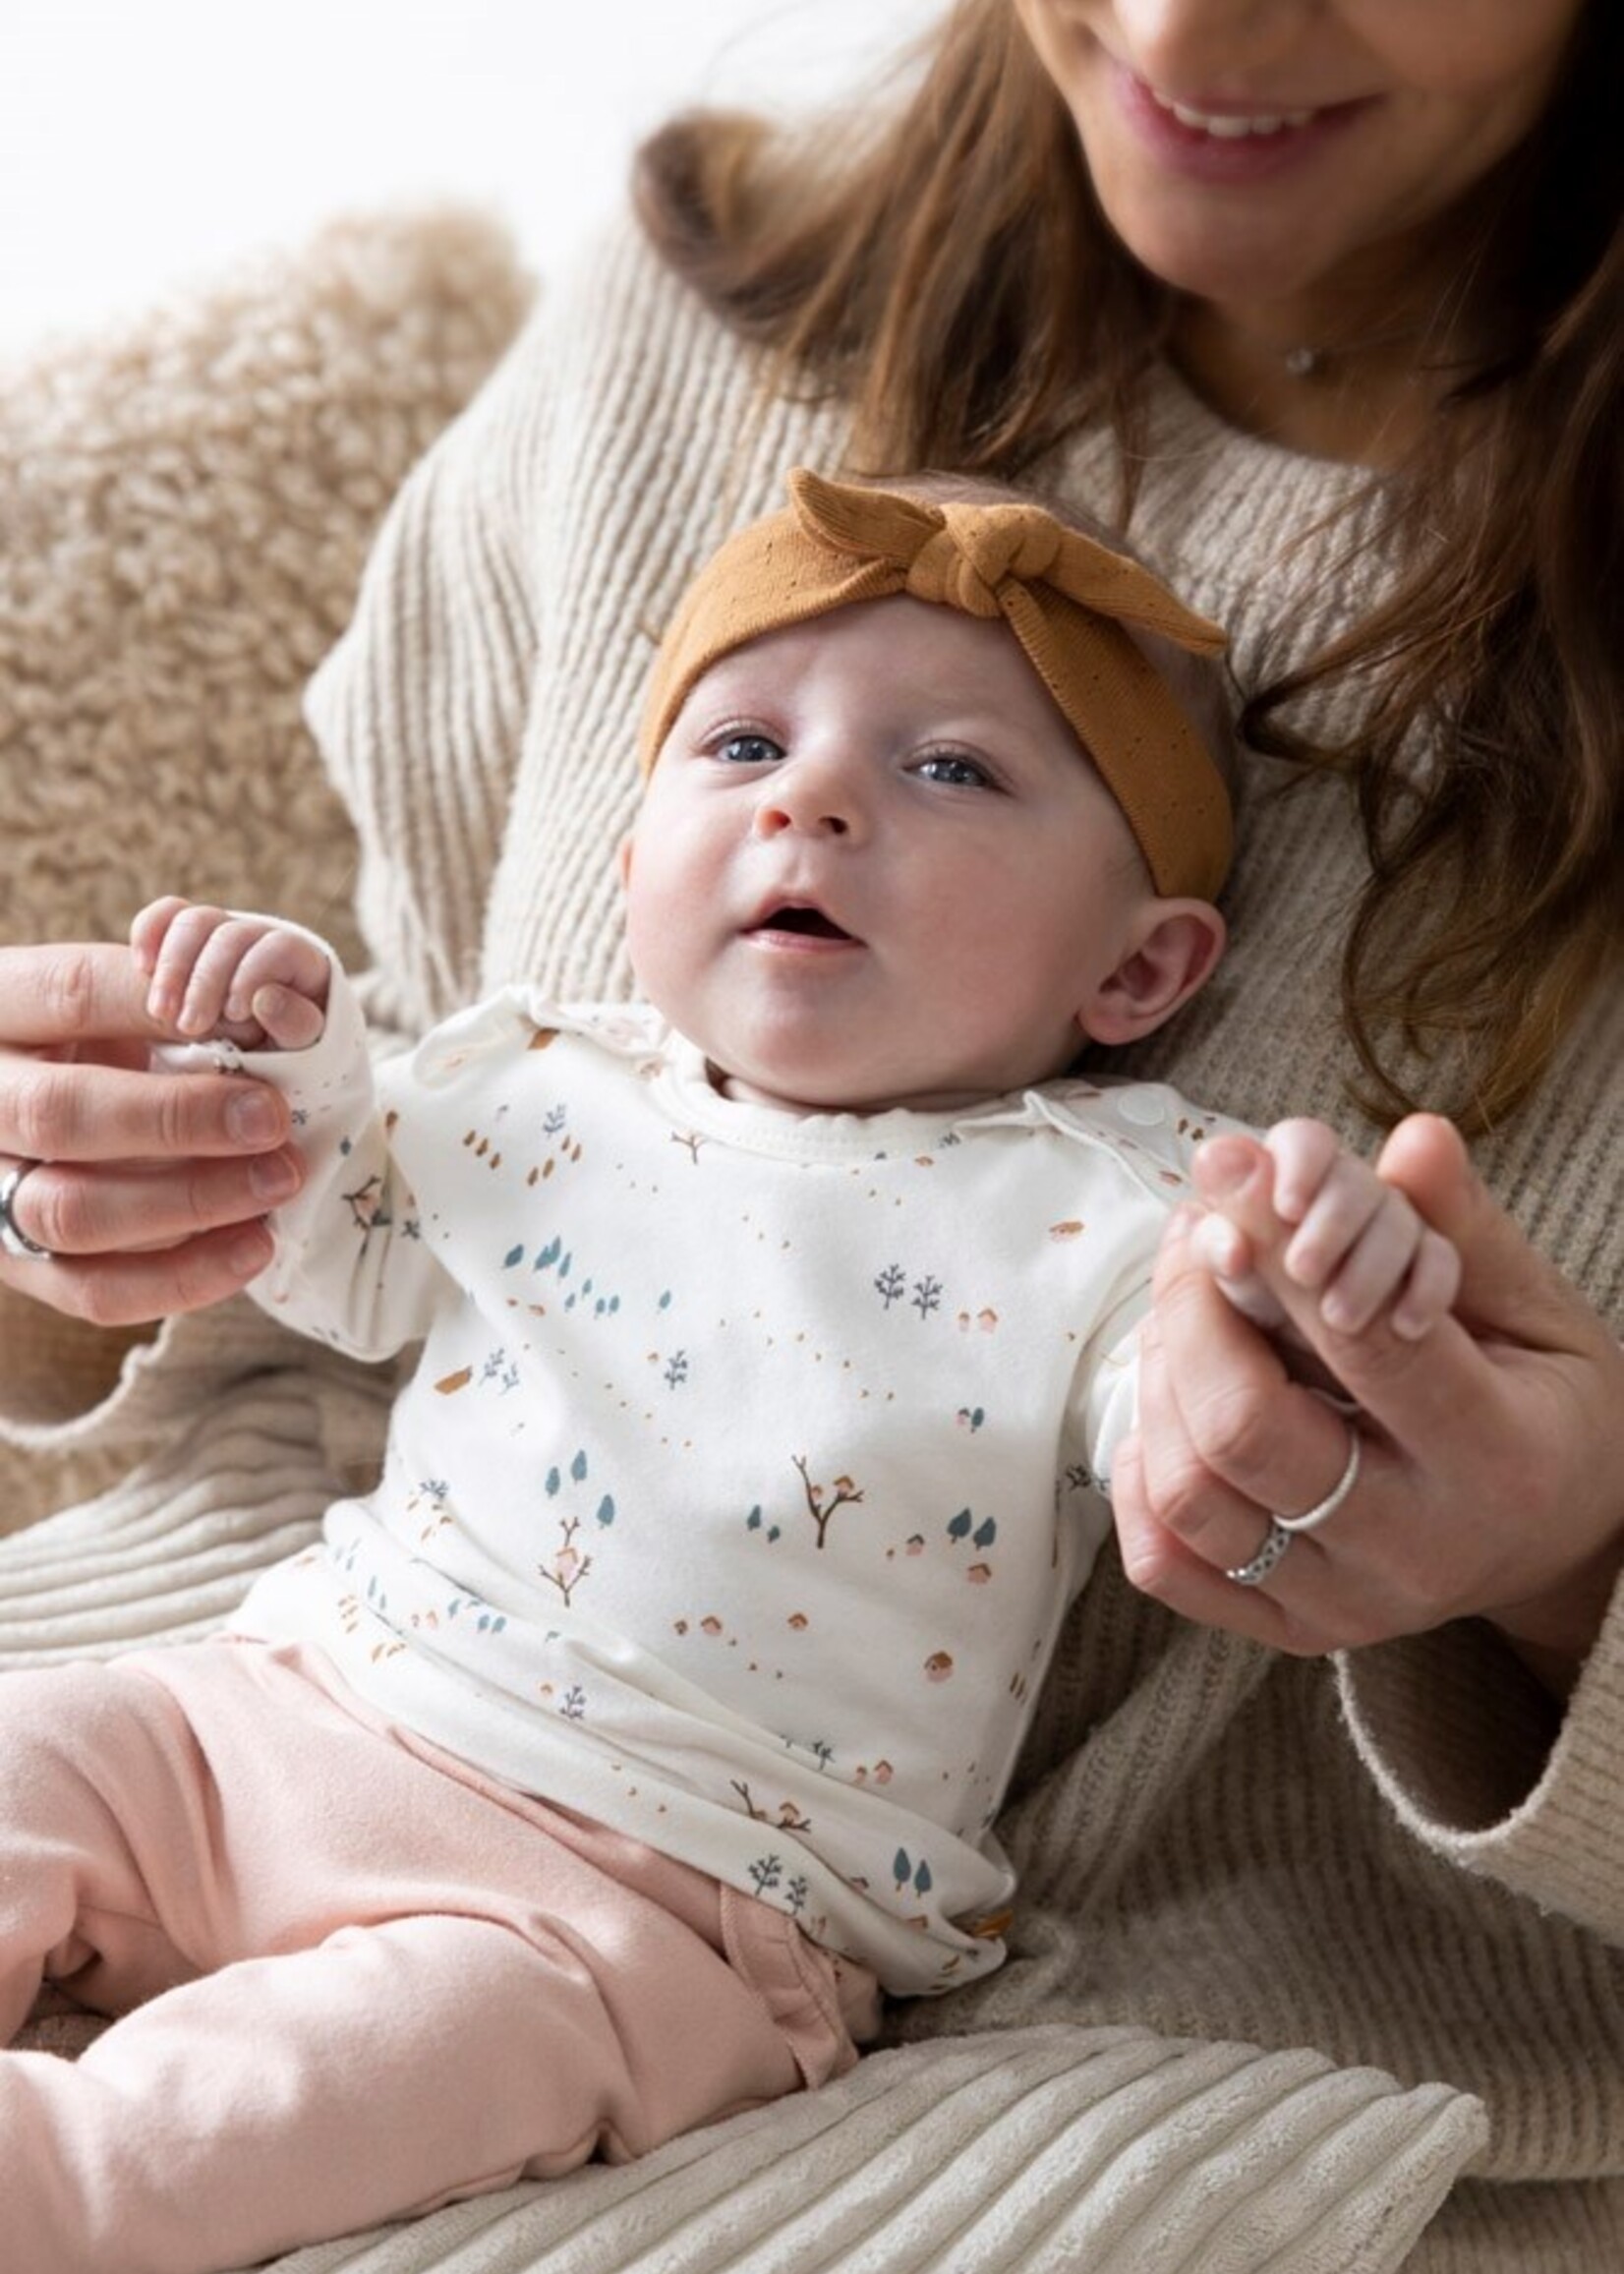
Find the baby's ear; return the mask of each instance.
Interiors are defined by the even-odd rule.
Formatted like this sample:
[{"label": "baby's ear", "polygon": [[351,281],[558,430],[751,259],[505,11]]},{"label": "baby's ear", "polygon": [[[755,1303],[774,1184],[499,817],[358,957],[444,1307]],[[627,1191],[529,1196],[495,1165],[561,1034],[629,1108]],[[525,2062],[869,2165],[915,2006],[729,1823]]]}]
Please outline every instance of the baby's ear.
[{"label": "baby's ear", "polygon": [[1145,904],[1127,954],[1077,1011],[1077,1024],[1092,1041],[1118,1046],[1137,1039],[1157,1028],[1202,986],[1220,959],[1226,940],[1225,921],[1215,906],[1196,899],[1154,900]]},{"label": "baby's ear", "polygon": [[617,865],[620,884],[623,891],[629,883],[633,859],[634,840],[632,835],[628,834],[620,843],[617,852]]}]

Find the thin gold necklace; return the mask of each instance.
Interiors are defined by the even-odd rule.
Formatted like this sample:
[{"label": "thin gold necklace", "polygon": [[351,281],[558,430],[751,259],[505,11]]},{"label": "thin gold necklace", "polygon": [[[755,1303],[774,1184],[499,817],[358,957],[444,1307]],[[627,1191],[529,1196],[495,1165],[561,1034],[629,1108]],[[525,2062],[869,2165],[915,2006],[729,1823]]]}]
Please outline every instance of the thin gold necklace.
[{"label": "thin gold necklace", "polygon": [[[1338,368],[1390,348],[1421,343],[1442,330],[1437,319],[1433,318],[1396,325],[1335,343],[1294,342],[1283,347],[1260,334],[1231,327],[1237,340],[1267,356],[1292,379],[1305,382],[1329,378]],[[1436,357],[1417,357],[1411,377],[1418,377],[1462,368],[1472,358],[1440,354]]]}]

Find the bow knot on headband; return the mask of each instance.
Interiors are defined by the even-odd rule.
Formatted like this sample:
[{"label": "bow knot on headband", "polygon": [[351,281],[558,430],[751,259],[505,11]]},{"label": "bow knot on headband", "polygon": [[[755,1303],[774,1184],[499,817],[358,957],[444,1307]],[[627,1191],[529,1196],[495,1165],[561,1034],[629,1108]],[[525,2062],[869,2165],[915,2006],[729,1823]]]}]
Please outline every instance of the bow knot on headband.
[{"label": "bow knot on headband", "polygon": [[1002,613],[1000,592],[1010,577],[1024,583],[1047,579],[1063,549],[1063,532],[1054,518],[1040,507],[1014,503],[978,506],[959,501],[930,506],[898,494],[846,489],[801,474],[791,477],[791,492],[801,528],[840,553],[892,563],[905,574],[901,589],[917,599],[989,619]]},{"label": "bow knot on headband", "polygon": [[1044,515],[1034,522],[1021,506],[974,507],[952,503],[943,507],[944,526],[928,537],[909,567],[906,588],[909,595],[988,618],[1001,612],[1000,592],[1008,579],[1030,583],[1045,578],[1059,554],[1058,532]]},{"label": "bow knot on headband", "polygon": [[1226,644],[1219,628],[1186,608],[1142,565],[1066,525],[1037,503],[933,502],[895,489],[829,482],[804,468],[789,475],[790,506],[735,534],[706,565],[680,604],[658,657],[642,735],[642,763],[650,768],[694,682],[722,657],[754,638],[863,602],[901,594],[983,619],[1004,618],[1122,808],[1160,894],[1215,897],[1230,864],[1233,820],[1228,789],[1212,751],[1131,631],[1153,633],[1200,656],[1216,656]]}]

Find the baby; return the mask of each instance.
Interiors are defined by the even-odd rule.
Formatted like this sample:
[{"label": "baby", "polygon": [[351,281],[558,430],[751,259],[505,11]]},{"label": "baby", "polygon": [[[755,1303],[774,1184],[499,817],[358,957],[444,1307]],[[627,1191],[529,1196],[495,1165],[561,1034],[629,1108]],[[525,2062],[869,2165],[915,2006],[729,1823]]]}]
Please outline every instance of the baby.
[{"label": "baby", "polygon": [[[1034,504],[962,488],[841,486],[798,472],[788,508],[730,540],[696,581],[661,648],[642,739],[649,787],[624,863],[630,954],[649,1008],[561,1007],[510,986],[373,1074],[354,996],[321,943],[290,926],[161,900],[133,930],[158,1018],[288,1092],[309,1165],[259,1300],[349,1352],[379,1357],[422,1339],[375,1490],[330,1508],[320,1543],[257,1582],[224,1639],[0,1684],[0,2033],[12,2034],[45,1977],[119,2019],[76,2066],[0,2054],[0,2187],[13,2274],[203,2273],[599,2155],[617,2157],[848,2068],[877,2026],[878,1994],[938,1994],[999,1963],[1015,1882],[991,1830],[1063,1619],[1105,1535],[1111,1451],[1132,1421],[1135,1332],[1159,1237],[1205,1118],[1158,1087],[1068,1078],[1084,1043],[1123,1044],[1172,1017],[1217,962],[1231,819],[1219,636],[1132,561]],[[1302,1122],[1272,1139],[1345,1331],[1380,1314],[1421,1335],[1453,1298],[1453,1254],[1323,1129]]]}]

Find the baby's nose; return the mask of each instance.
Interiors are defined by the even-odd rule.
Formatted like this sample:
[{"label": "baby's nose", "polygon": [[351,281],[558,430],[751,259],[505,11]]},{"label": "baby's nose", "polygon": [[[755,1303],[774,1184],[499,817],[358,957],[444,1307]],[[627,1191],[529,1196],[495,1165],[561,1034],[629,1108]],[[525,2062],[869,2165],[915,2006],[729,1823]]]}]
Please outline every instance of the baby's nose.
[{"label": "baby's nose", "polygon": [[761,800],[757,808],[757,830],[763,836],[776,836],[791,830],[829,838],[848,837],[859,824],[863,807],[860,770],[845,754],[833,750],[823,754],[800,756],[778,770],[763,785]]},{"label": "baby's nose", "polygon": [[812,803],[783,798],[771,798],[758,808],[756,826],[759,834],[771,837],[793,831],[802,831],[819,836],[841,837],[848,835],[852,825],[850,815],[827,801]]}]

